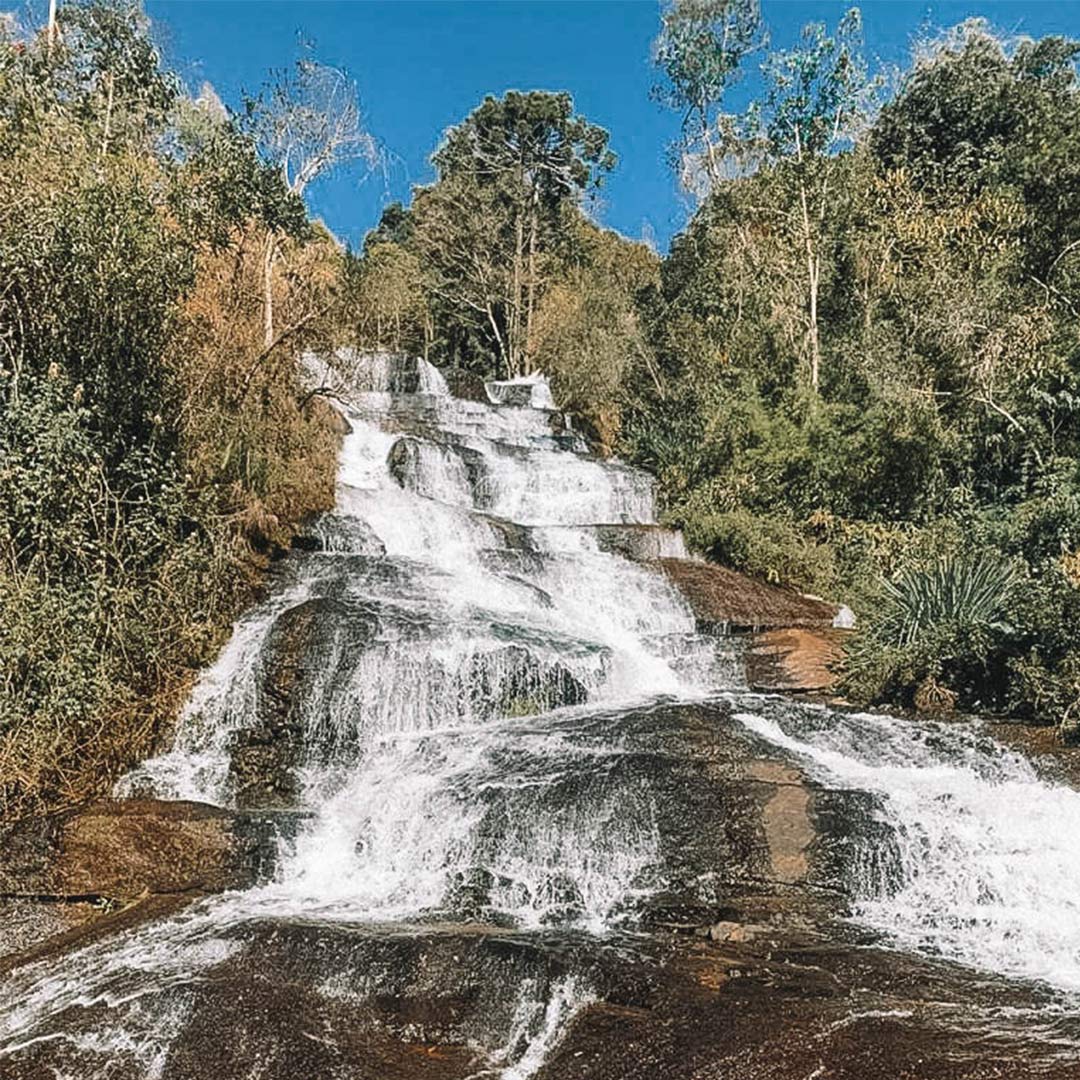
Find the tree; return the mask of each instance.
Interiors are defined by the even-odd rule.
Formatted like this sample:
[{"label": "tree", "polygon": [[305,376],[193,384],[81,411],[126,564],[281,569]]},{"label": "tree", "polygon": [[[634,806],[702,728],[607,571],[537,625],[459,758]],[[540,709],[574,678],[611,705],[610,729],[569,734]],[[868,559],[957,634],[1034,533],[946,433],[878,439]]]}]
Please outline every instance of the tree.
[{"label": "tree", "polygon": [[703,197],[722,180],[724,151],[719,139],[720,113],[727,90],[735,83],[746,58],[765,45],[759,0],[672,0],[661,15],[662,29],[654,44],[654,60],[665,80],[653,89],[653,98],[682,113],[682,137],[678,146],[679,171],[685,187]]},{"label": "tree", "polygon": [[1025,238],[1027,266],[1057,300],[1073,299],[1080,287],[1080,84],[1077,73],[1080,41],[1057,37],[1007,42],[995,35],[983,20],[970,20],[922,46],[915,63],[903,79],[896,97],[885,105],[871,135],[871,148],[884,169],[909,169],[914,185],[932,195],[971,198],[986,190],[1006,186],[1019,193],[1030,209],[1030,225]]},{"label": "tree", "polygon": [[[460,201],[464,192],[472,189],[496,217],[497,230],[486,229],[490,268],[479,272],[489,286],[494,280],[496,267],[503,265],[502,250],[509,247],[509,285],[496,307],[485,301],[487,319],[505,369],[512,376],[532,371],[533,321],[544,283],[542,269],[545,253],[557,246],[562,210],[602,184],[603,175],[613,169],[616,159],[608,147],[609,133],[575,113],[569,93],[511,92],[500,99],[489,97],[460,124],[450,129],[432,159],[439,173],[439,183],[452,185],[452,201]],[[450,247],[470,244],[464,233],[454,240],[447,236]]]},{"label": "tree", "polygon": [[811,388],[819,391],[821,361],[819,300],[822,281],[822,248],[834,191],[832,183],[838,150],[853,143],[867,122],[877,81],[869,78],[861,53],[861,15],[855,7],[842,18],[835,36],[830,36],[822,23],[804,27],[800,46],[770,55],[762,67],[767,86],[763,101],[752,105],[741,126],[750,151],[766,163],[781,167],[793,184],[798,200],[796,232],[805,260],[806,340]]},{"label": "tree", "polygon": [[557,401],[583,421],[601,447],[611,453],[619,436],[628,374],[636,366],[648,366],[651,359],[637,308],[637,298],[658,283],[660,259],[647,247],[579,218],[567,222],[567,229],[575,233],[574,256],[558,269],[537,310],[535,334],[535,359],[539,367],[551,377]]},{"label": "tree", "polygon": [[360,347],[395,353],[420,354],[427,357],[431,349],[433,330],[427,291],[427,282],[418,257],[404,245],[387,240],[365,242],[363,257],[348,256],[348,321]]},{"label": "tree", "polygon": [[[245,124],[256,140],[263,157],[277,166],[289,191],[300,198],[314,179],[349,162],[362,161],[368,169],[375,167],[380,157],[377,142],[364,126],[357,87],[344,71],[303,57],[291,69],[281,72],[259,97],[245,102]],[[280,237],[276,229],[269,228],[264,249],[263,274],[264,346],[270,350],[275,342],[273,287],[273,266],[279,251]]]}]

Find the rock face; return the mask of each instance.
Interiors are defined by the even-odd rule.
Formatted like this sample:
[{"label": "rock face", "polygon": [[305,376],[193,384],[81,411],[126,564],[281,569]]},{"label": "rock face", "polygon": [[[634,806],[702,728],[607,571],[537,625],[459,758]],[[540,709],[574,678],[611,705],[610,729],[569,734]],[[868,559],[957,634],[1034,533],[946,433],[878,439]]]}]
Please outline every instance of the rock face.
[{"label": "rock face", "polygon": [[0,893],[9,898],[99,899],[124,903],[148,894],[205,893],[247,887],[267,876],[273,863],[276,823],[269,818],[237,813],[202,804],[139,799],[127,801],[108,800],[56,814],[31,817],[0,827]]},{"label": "rock face", "polygon": [[839,666],[844,656],[842,640],[845,630],[811,630],[794,628],[764,631],[753,636],[751,645],[746,654],[748,686],[755,690],[813,692],[828,693],[835,688]]},{"label": "rock face", "polygon": [[[718,708],[663,705],[619,717],[625,750],[608,765],[655,786],[665,810],[657,823],[674,858],[663,870],[673,889],[653,900],[638,931],[598,938],[572,931],[529,932],[485,922],[481,903],[471,923],[432,920],[380,934],[363,925],[260,915],[225,922],[190,955],[205,958],[190,967],[180,920],[143,928],[148,953],[134,952],[129,977],[114,960],[100,987],[95,969],[74,968],[75,994],[63,990],[64,954],[53,956],[54,1026],[64,1038],[24,1039],[0,1058],[0,1075],[15,1080],[106,1074],[113,1080],[145,1080],[151,1061],[162,1080],[249,1080],[254,1061],[263,1080],[460,1080],[503,1072],[529,1052],[537,1080],[890,1080],[1076,1080],[1077,1022],[1054,1019],[1053,1038],[1044,1040],[1032,1016],[1057,1016],[1050,992],[929,960],[888,953],[841,921],[848,907],[842,883],[855,852],[888,847],[875,830],[872,800],[862,792],[824,791]],[[175,956],[157,988],[147,991],[147,970],[164,949]],[[209,821],[205,808],[174,813]],[[579,738],[591,729],[587,723],[564,733]],[[568,796],[591,778],[569,780]],[[17,966],[5,976],[16,983],[24,976]]]},{"label": "rock face", "polygon": [[661,563],[668,577],[687,599],[702,628],[730,631],[782,628],[830,629],[840,609],[837,605],[749,578],[745,575],[718,565],[695,560],[664,558]]}]

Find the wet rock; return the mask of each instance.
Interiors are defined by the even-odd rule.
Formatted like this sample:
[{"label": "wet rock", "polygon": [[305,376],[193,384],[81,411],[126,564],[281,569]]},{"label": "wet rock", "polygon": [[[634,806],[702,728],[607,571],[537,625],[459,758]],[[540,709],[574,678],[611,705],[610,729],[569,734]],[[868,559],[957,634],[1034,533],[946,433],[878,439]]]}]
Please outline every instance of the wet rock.
[{"label": "wet rock", "polygon": [[319,687],[326,684],[327,664],[340,653],[354,654],[370,645],[378,626],[377,609],[371,605],[351,603],[329,597],[316,597],[284,612],[278,619],[268,639],[259,691],[257,714],[251,724],[236,730],[230,756],[230,780],[236,805],[248,808],[288,807],[294,805],[298,794],[297,768],[305,753],[305,726],[300,710],[318,702]]},{"label": "wet rock", "polygon": [[305,550],[314,550],[340,553],[357,554],[372,558],[382,558],[386,554],[385,547],[368,524],[361,519],[336,515],[324,515],[313,524],[310,537],[304,538],[313,546]]},{"label": "wet rock", "polygon": [[596,525],[591,530],[601,550],[639,561],[653,561],[668,557],[684,559],[688,557],[681,533],[661,526],[653,525]]},{"label": "wet rock", "polygon": [[722,943],[727,942],[738,944],[745,944],[752,941],[763,933],[768,932],[769,927],[752,924],[747,924],[731,921],[721,921],[708,928],[706,934],[709,940]]},{"label": "wet rock", "polygon": [[587,688],[563,664],[540,661],[529,649],[518,646],[508,646],[495,652],[473,658],[463,677],[463,688],[472,700],[472,708],[477,715],[502,716],[523,716],[545,712],[558,707],[583,704],[588,698]]},{"label": "wet rock", "polygon": [[523,378],[508,380],[490,380],[485,383],[488,400],[495,405],[532,408],[553,411],[554,407],[550,385],[543,375],[537,374]]},{"label": "wet rock", "polygon": [[450,393],[455,398],[488,404],[488,397],[484,381],[482,377],[472,372],[459,368],[444,368],[442,373]]},{"label": "wet rock", "polygon": [[459,468],[471,495],[472,505],[481,510],[491,507],[494,494],[488,471],[488,465],[482,453],[449,437],[434,439],[421,439],[407,435],[396,440],[388,453],[387,462],[390,475],[404,489],[430,496],[451,500],[457,492],[446,489],[446,475]]},{"label": "wet rock", "polygon": [[759,581],[719,565],[695,560],[664,558],[660,561],[668,577],[686,598],[703,630],[792,628],[831,629],[838,610],[837,605]]},{"label": "wet rock", "polygon": [[105,899],[123,904],[147,893],[215,892],[249,886],[269,875],[275,852],[276,822],[269,818],[229,811],[199,803],[143,799],[126,801],[106,800],[55,814],[32,816],[0,827],[0,893],[10,898]]},{"label": "wet rock", "polygon": [[837,672],[844,655],[843,641],[846,630],[809,630],[793,628],[767,631],[754,635],[746,656],[748,686],[755,690],[812,692],[829,693],[835,688],[838,677]]},{"label": "wet rock", "polygon": [[305,534],[298,534],[293,536],[290,541],[290,548],[295,551],[302,551],[311,553],[324,550],[325,546],[324,540],[320,536]]}]

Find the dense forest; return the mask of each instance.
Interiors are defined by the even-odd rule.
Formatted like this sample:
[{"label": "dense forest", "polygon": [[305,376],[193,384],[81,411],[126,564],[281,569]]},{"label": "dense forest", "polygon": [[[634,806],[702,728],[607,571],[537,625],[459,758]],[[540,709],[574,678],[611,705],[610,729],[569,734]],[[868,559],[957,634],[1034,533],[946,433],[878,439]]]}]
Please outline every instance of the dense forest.
[{"label": "dense forest", "polygon": [[[331,167],[369,168],[379,155],[348,77],[307,55],[232,112],[207,88],[192,95],[165,67],[141,10],[121,1],[65,4],[54,27],[0,26],[0,811],[72,800],[96,790],[160,739],[190,682],[300,521],[333,499],[334,413],[302,385],[296,361],[302,349],[340,346],[423,355],[459,380],[545,372],[602,454],[616,454],[655,471],[667,517],[701,553],[752,574],[849,603],[860,616],[843,671],[846,696],[858,702],[994,711],[1058,725],[1067,737],[1080,721],[1080,233],[1080,41],[1006,40],[974,21],[921,44],[908,69],[887,79],[867,69],[854,9],[834,28],[811,24],[791,51],[771,50],[756,0],[677,0],[663,8],[655,44],[656,100],[682,120],[671,167],[698,208],[666,257],[597,225],[592,200],[617,164],[618,137],[577,113],[569,93],[532,91],[485,99],[433,147],[434,180],[386,211],[359,251],[347,251],[303,209],[304,188]],[[744,111],[726,110],[739,79]]]}]

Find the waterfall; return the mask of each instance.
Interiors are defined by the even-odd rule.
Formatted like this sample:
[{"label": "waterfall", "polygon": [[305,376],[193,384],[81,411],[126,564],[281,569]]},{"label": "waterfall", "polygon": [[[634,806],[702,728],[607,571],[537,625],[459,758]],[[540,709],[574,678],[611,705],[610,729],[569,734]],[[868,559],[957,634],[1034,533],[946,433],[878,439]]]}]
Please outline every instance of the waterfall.
[{"label": "waterfall", "polygon": [[797,754],[824,783],[874,792],[881,800],[880,815],[892,838],[887,852],[869,852],[852,884],[855,919],[887,936],[897,945],[998,972],[1045,981],[1071,992],[1080,991],[1080,791],[1043,782],[1025,757],[1005,750],[976,727],[946,722],[905,723],[887,715],[793,707],[789,702],[763,699],[736,717],[774,744]]},{"label": "waterfall", "polygon": [[[691,609],[660,568],[659,557],[686,557],[680,537],[657,527],[651,477],[624,464],[595,457],[551,401],[542,379],[488,385],[486,402],[454,398],[437,369],[422,361],[342,354],[331,369],[306,361],[321,387],[333,387],[346,422],[334,510],[309,525],[310,543],[277,568],[266,598],[239,621],[216,663],[203,674],[179,720],[172,747],[126,775],[116,792],[272,809],[292,817],[273,879],[249,890],[201,901],[175,916],[15,970],[0,990],[0,1063],[61,1045],[68,1076],[124,1076],[169,1077],[170,1046],[199,1019],[199,988],[231,965],[290,956],[282,941],[307,949],[303,974],[324,1001],[361,1009],[378,1031],[398,1031],[380,1011],[386,1001],[461,991],[446,1040],[471,1048],[486,1075],[523,1080],[540,1068],[578,1012],[598,997],[596,943],[644,934],[651,903],[713,913],[726,903],[714,854],[734,826],[712,785],[731,744],[709,757],[709,740],[732,714],[745,758],[771,750],[832,790],[868,792],[877,829],[854,837],[847,873],[851,920],[898,946],[1080,991],[1079,793],[1038,780],[1030,765],[970,726],[914,723],[752,694],[743,687],[730,642],[699,633]],[[671,703],[708,703],[688,733]],[[761,845],[755,820],[750,841],[730,844],[731,858]]]}]

